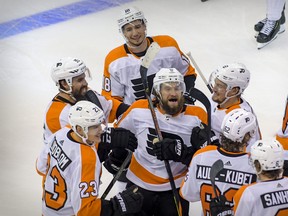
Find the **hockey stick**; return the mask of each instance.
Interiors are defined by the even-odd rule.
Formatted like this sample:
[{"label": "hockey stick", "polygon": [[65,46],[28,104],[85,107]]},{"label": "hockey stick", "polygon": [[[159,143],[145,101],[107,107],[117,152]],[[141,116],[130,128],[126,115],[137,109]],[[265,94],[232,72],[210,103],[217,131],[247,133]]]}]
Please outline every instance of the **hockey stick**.
[{"label": "hockey stick", "polygon": [[[154,108],[149,92],[149,88],[148,84],[147,75],[148,68],[154,58],[158,52],[160,48],[158,44],[155,42],[153,42],[148,49],[140,67],[140,72],[144,88],[146,98],[148,101],[149,107],[157,135],[159,141],[162,141],[163,139]],[[169,178],[169,180],[173,194],[176,207],[178,215],[180,216],[179,206],[180,200],[179,195],[176,188],[173,176],[169,162],[165,159],[164,162]]]},{"label": "hockey stick", "polygon": [[285,108],[284,113],[282,125],[282,133],[284,134],[287,128],[288,124],[288,96],[287,96]]},{"label": "hockey stick", "polygon": [[88,90],[85,95],[85,96],[87,99],[89,101],[95,104],[96,105],[103,111],[102,105],[101,104],[96,94],[97,94],[97,93],[90,89],[91,90]]},{"label": "hockey stick", "polygon": [[209,144],[211,135],[211,105],[209,100],[204,93],[199,90],[196,88],[192,88],[189,93],[191,97],[192,97],[201,102],[205,107],[208,117],[208,123],[207,127],[208,127],[207,141],[207,145]]},{"label": "hockey stick", "polygon": [[196,70],[201,77],[208,89],[209,89],[210,93],[213,93],[212,88],[206,79],[202,72],[198,66],[196,62],[193,58],[191,54],[191,52],[189,52],[186,54],[196,69]]},{"label": "hockey stick", "polygon": [[210,174],[210,178],[213,190],[215,194],[215,196],[220,203],[220,199],[217,193],[215,183],[215,179],[217,175],[224,167],[223,161],[220,159],[213,163],[213,165],[211,167]]},{"label": "hockey stick", "polygon": [[106,197],[107,196],[114,185],[116,181],[117,181],[127,165],[129,164],[132,156],[132,151],[128,150],[127,149],[128,153],[128,154],[123,162],[120,167],[116,174],[115,174],[113,178],[103,193],[101,197],[101,199],[105,199]]}]

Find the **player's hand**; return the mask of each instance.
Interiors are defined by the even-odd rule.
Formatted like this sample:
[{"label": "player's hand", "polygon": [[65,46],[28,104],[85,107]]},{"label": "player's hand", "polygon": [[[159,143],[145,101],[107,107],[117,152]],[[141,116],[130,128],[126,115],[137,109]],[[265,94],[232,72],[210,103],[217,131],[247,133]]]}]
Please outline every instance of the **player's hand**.
[{"label": "player's hand", "polygon": [[210,204],[210,215],[213,216],[217,216],[221,215],[230,216],[234,215],[231,207],[229,202],[227,200],[225,196],[221,195],[219,196],[220,200],[219,200],[216,198],[212,198]]},{"label": "player's hand", "polygon": [[106,144],[110,145],[110,149],[119,148],[124,148],[133,151],[137,148],[138,144],[137,139],[133,133],[126,129],[122,128],[117,128],[109,127],[106,132],[102,134],[102,142],[106,143]]},{"label": "player's hand", "polygon": [[110,200],[112,203],[114,211],[114,215],[121,215],[134,214],[140,212],[143,204],[143,195],[139,192],[138,191],[138,187],[134,185],[135,186],[132,186],[126,190],[116,195]]},{"label": "player's hand", "polygon": [[[115,175],[118,171],[126,158],[128,154],[128,150],[124,149],[113,149],[109,154],[107,158],[106,158],[104,163],[103,164],[106,169],[112,174]],[[129,162],[126,167],[125,167],[123,171],[125,172],[127,169],[129,165]]]},{"label": "player's hand", "polygon": [[[190,141],[194,149],[197,150],[207,146],[207,140],[208,130],[208,126],[202,123],[199,128],[198,126],[193,128],[191,136]],[[219,140],[218,138],[212,130],[210,133],[211,137],[210,138],[210,143],[209,141],[208,145],[215,145],[219,146]]]},{"label": "player's hand", "polygon": [[153,152],[159,160],[168,160],[181,161],[181,159],[183,155],[183,151],[185,147],[185,145],[180,141],[182,140],[176,139],[165,138],[161,141],[158,141],[156,138],[153,142]]}]

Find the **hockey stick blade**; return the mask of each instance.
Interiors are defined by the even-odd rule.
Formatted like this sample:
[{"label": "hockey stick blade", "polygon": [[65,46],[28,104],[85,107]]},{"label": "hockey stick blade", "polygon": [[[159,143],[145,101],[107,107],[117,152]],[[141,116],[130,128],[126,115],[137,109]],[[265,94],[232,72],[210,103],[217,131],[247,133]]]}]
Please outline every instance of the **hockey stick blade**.
[{"label": "hockey stick blade", "polygon": [[114,185],[116,181],[117,181],[124,170],[126,166],[127,166],[131,159],[132,155],[132,151],[129,151],[128,149],[128,154],[122,164],[117,172],[114,176],[113,178],[103,193],[101,197],[101,199],[105,199]]},{"label": "hockey stick blade", "polygon": [[215,192],[215,197],[220,201],[219,197],[217,193],[215,183],[215,179],[219,172],[224,168],[224,164],[222,160],[220,159],[213,163],[212,167],[211,165],[210,176],[210,180],[213,188],[214,194]]},{"label": "hockey stick blade", "polygon": [[97,93],[92,90],[88,90],[85,95],[85,96],[87,99],[89,101],[93,103],[98,106],[101,110],[103,110],[102,106],[97,96]]},{"label": "hockey stick blade", "polygon": [[211,135],[211,105],[209,100],[205,94],[201,91],[196,88],[192,88],[189,93],[191,97],[192,97],[201,102],[205,107],[208,117],[208,131],[207,140],[207,144],[209,144]]},{"label": "hockey stick blade", "polygon": [[149,67],[151,63],[157,54],[159,52],[160,48],[159,44],[157,42],[153,42],[148,48],[146,53],[142,61],[140,68],[140,73],[144,87],[145,91],[150,90],[148,89],[147,72]]}]

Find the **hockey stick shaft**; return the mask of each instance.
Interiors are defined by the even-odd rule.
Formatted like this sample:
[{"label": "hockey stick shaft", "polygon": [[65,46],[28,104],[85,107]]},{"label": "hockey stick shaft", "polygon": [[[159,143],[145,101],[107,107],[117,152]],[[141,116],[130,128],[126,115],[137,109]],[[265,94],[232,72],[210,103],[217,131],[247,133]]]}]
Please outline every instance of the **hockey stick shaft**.
[{"label": "hockey stick shaft", "polygon": [[189,52],[186,54],[192,63],[198,73],[201,77],[208,89],[209,89],[210,93],[213,93],[212,87],[210,85],[203,74],[201,70],[194,59],[191,54],[191,52]]},{"label": "hockey stick shaft", "polygon": [[285,108],[284,113],[282,125],[282,129],[283,135],[287,129],[288,123],[288,96],[287,96]]},{"label": "hockey stick shaft", "polygon": [[122,173],[127,165],[128,165],[131,159],[132,155],[132,151],[127,150],[128,152],[128,154],[122,164],[117,172],[114,176],[113,178],[103,193],[101,197],[101,199],[105,199],[111,190],[115,183],[119,178]]},{"label": "hockey stick shaft", "polygon": [[[151,46],[152,46],[150,50],[152,51],[150,53],[148,48],[148,50],[143,60],[142,64],[140,68],[140,72],[145,93],[146,98],[148,101],[149,108],[150,110],[154,125],[159,141],[162,141],[163,139],[161,131],[159,125],[151,98],[149,92],[149,88],[147,78],[147,74],[148,68],[151,62],[159,50],[160,48],[158,44],[154,46],[153,45],[155,42],[150,45]],[[179,208],[180,200],[178,192],[176,188],[176,187],[171,169],[169,162],[166,160],[164,160],[165,167],[167,171],[173,195],[174,200],[178,215],[181,216]]]},{"label": "hockey stick shaft", "polygon": [[211,167],[210,174],[210,178],[213,190],[218,201],[220,201],[219,195],[218,195],[216,190],[215,179],[218,174],[224,167],[223,161],[220,159],[213,163],[213,165]]}]

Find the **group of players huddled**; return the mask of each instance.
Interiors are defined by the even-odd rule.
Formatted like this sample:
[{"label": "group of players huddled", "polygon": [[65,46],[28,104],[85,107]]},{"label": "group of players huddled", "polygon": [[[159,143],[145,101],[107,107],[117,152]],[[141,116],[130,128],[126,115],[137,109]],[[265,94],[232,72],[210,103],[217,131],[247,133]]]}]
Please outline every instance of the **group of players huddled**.
[{"label": "group of players huddled", "polygon": [[[288,157],[288,109],[286,105],[282,128],[272,140],[262,140],[261,134],[257,119],[251,106],[242,96],[250,81],[250,73],[243,63],[232,63],[221,66],[211,73],[209,81],[213,94],[209,99],[211,107],[205,110],[200,100],[195,100],[189,93],[193,92],[197,75],[189,60],[172,37],[166,35],[147,37],[147,21],[142,11],[134,7],[127,7],[122,13],[118,21],[119,30],[126,43],[109,52],[105,60],[101,95],[87,85],[91,77],[90,70],[81,59],[70,57],[61,58],[53,65],[51,75],[59,91],[47,107],[44,123],[44,145],[36,164],[37,171],[43,178],[42,216],[66,215],[103,216],[132,215],[143,216],[189,216],[189,202],[201,201],[203,211],[203,215],[270,215],[288,215],[288,180],[284,164]],[[125,189],[109,199],[100,197],[99,190],[101,183],[102,164],[113,175],[122,173],[120,180],[126,184]],[[149,65],[146,76],[149,92],[145,88],[140,68],[149,46],[154,43],[158,43],[160,49]],[[215,185],[211,180],[213,165],[220,158],[224,164],[215,178]],[[124,169],[120,165],[133,152],[130,162]]]}]

